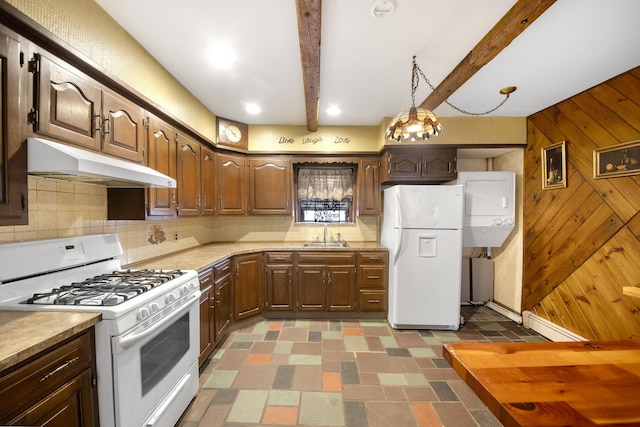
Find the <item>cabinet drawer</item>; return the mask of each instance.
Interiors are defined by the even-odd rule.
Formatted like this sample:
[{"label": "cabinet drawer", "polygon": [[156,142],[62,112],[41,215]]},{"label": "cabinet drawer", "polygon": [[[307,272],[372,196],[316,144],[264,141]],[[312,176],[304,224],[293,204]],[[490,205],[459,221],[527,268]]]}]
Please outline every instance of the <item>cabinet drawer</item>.
[{"label": "cabinet drawer", "polygon": [[293,252],[267,252],[266,255],[266,264],[293,264]]},{"label": "cabinet drawer", "polygon": [[213,272],[214,270],[214,281],[216,282],[220,279],[230,274],[231,268],[230,263],[230,259],[226,259],[228,260],[223,261],[215,266],[214,267]]},{"label": "cabinet drawer", "polygon": [[212,281],[212,270],[213,269],[209,268],[199,272],[199,277],[200,287],[201,291],[206,289],[212,286],[213,282]]},{"label": "cabinet drawer", "polygon": [[386,280],[385,279],[386,267],[379,265],[361,265],[358,269],[359,284],[361,288],[376,288],[385,289]]},{"label": "cabinet drawer", "polygon": [[34,403],[51,394],[58,388],[78,375],[83,371],[92,366],[92,359],[93,343],[90,333],[86,333],[61,346],[52,350],[48,350],[43,354],[17,369],[0,378],[0,423],[13,418],[28,408]]},{"label": "cabinet drawer", "polygon": [[359,303],[360,311],[386,311],[387,300],[387,296],[385,291],[366,290],[360,290],[360,299]]},{"label": "cabinet drawer", "polygon": [[361,264],[386,264],[388,259],[388,253],[383,251],[379,251],[375,252],[358,252],[358,262]]},{"label": "cabinet drawer", "polygon": [[351,265],[355,265],[355,253],[345,252],[335,252],[328,251],[324,252],[298,252],[298,263],[305,264],[330,264]]}]

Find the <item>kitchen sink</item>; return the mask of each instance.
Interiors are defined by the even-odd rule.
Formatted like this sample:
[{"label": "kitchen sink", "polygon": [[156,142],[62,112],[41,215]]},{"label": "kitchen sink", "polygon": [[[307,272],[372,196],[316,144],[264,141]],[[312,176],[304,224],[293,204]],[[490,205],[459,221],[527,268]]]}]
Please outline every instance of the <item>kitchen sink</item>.
[{"label": "kitchen sink", "polygon": [[334,242],[325,242],[315,241],[313,242],[305,242],[303,246],[305,247],[320,248],[345,248],[349,247],[348,243],[346,241]]}]

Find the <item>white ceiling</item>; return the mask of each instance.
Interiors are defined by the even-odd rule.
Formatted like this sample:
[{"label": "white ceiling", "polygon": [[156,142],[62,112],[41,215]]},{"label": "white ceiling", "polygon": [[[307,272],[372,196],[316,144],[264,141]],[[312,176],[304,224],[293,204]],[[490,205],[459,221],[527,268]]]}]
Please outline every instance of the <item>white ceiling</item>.
[{"label": "white ceiling", "polygon": [[[95,0],[216,115],[251,124],[306,125],[306,117],[295,0]],[[411,105],[411,59],[415,54],[419,66],[436,87],[514,4],[516,0],[397,0],[395,14],[375,19],[369,11],[374,0],[323,0],[322,5],[321,65],[319,125],[377,125],[383,117],[392,117]],[[517,90],[502,108],[491,115],[528,116],[630,69],[640,65],[640,0],[558,0],[492,61],[453,94],[448,101],[468,111],[479,112],[491,109],[503,99],[498,90],[506,86],[518,86]],[[207,50],[210,44],[224,40],[237,50],[236,67],[227,71],[214,70],[208,63]],[[416,94],[416,105],[422,102],[431,91],[422,79]],[[456,116],[461,114],[444,104],[433,111],[440,116]],[[263,112],[253,117],[243,110],[250,101],[259,104]],[[338,117],[329,117],[324,110],[331,105],[338,105],[344,113]]]}]

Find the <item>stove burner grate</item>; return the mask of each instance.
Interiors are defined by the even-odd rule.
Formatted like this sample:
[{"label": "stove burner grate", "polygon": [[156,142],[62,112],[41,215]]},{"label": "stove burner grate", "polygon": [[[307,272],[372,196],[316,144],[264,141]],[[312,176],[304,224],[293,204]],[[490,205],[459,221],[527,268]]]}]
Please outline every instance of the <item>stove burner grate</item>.
[{"label": "stove burner grate", "polygon": [[125,270],[99,275],[85,280],[54,288],[47,292],[36,293],[32,297],[25,301],[26,304],[108,306],[117,305],[178,277],[185,273],[180,270],[165,271],[161,270]]}]

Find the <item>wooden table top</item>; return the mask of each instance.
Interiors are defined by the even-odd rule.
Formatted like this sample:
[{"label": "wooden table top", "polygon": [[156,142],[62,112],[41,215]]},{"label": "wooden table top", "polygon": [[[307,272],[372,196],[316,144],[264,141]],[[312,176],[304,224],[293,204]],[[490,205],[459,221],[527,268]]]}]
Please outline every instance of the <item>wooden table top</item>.
[{"label": "wooden table top", "polygon": [[446,344],[443,349],[443,355],[453,368],[487,406],[504,426],[587,426],[640,425],[640,340],[619,340],[614,341],[560,342],[512,343],[460,343]]}]

